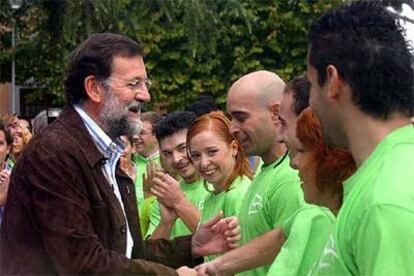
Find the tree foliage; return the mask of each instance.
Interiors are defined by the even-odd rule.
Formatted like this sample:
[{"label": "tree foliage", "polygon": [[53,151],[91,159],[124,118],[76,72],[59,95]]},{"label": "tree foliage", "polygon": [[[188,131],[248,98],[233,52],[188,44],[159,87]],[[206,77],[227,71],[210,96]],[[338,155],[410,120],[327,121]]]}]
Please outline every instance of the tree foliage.
[{"label": "tree foliage", "polygon": [[[145,48],[147,69],[154,82],[150,107],[156,106],[170,110],[181,109],[201,93],[211,93],[222,105],[225,100],[225,94],[231,83],[242,75],[255,70],[264,69],[275,72],[287,80],[304,71],[306,62],[307,40],[308,25],[325,11],[342,3],[342,0],[280,0],[276,1],[262,0],[146,0],[138,1],[130,0],[34,1],[26,1],[24,6],[16,12],[11,11],[6,1],[1,1],[0,26],[0,45],[1,81],[6,81],[10,79],[9,69],[11,57],[14,52],[16,60],[17,84],[35,85],[37,93],[32,94],[31,102],[51,101],[55,104],[63,104],[63,83],[69,52],[93,32],[113,32],[125,34],[141,42]],[[10,48],[12,20],[14,17],[19,33],[16,50]]]}]

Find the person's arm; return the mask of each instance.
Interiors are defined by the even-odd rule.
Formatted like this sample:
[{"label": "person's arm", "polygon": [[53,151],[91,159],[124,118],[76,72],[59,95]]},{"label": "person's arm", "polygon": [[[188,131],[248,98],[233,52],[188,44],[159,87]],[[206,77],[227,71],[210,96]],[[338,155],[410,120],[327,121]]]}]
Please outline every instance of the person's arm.
[{"label": "person's arm", "polygon": [[161,220],[160,208],[160,204],[157,199],[154,203],[153,207],[151,208],[150,215],[150,221],[148,229],[146,233],[143,237],[144,239],[148,239],[153,234],[155,230],[158,226]]},{"label": "person's arm", "polygon": [[191,231],[194,234],[196,230],[201,218],[201,213],[188,199],[184,198],[184,200],[180,202],[176,202],[173,206],[174,210],[176,211],[178,215],[185,224]]},{"label": "person's arm", "polygon": [[155,239],[170,239],[171,232],[174,225],[178,216],[175,211],[176,210],[166,207],[163,203],[159,203],[161,218],[160,222],[155,230],[150,237],[150,239],[154,240]]},{"label": "person's arm", "polygon": [[179,182],[169,175],[165,173],[161,172],[156,172],[153,181],[154,185],[151,190],[153,194],[157,196],[158,200],[166,206],[174,209],[175,211],[181,219],[191,231],[194,234],[201,218],[201,214],[199,210],[186,198],[184,194],[181,190]]},{"label": "person's arm", "polygon": [[200,274],[214,275],[216,274],[231,275],[235,273],[259,267],[271,263],[280,250],[286,240],[281,228],[277,228],[262,235],[252,240],[246,244],[223,255],[210,262],[197,266],[196,269]]},{"label": "person's arm", "polygon": [[222,218],[222,212],[220,214],[201,224],[194,236],[190,236],[180,237],[170,241],[161,239],[153,240],[146,240],[144,244],[143,253],[148,260],[155,260],[164,263],[171,267],[176,268],[183,266],[188,266],[193,267],[198,263],[202,262],[203,258],[199,257],[219,253],[223,253],[236,247],[240,237],[240,226],[236,217]]}]

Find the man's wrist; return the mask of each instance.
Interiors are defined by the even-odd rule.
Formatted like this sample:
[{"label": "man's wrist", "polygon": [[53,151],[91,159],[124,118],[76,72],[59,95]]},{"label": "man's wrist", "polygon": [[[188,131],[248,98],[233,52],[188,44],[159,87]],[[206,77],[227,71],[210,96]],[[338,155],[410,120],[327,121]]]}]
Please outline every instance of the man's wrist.
[{"label": "man's wrist", "polygon": [[202,257],[202,255],[199,249],[200,249],[198,244],[197,243],[196,239],[195,241],[195,236],[197,235],[193,235],[191,241],[191,253],[194,259],[195,258]]},{"label": "man's wrist", "polygon": [[176,199],[178,200],[173,201],[172,206],[172,208],[176,210],[177,211],[180,207],[185,206],[183,205],[187,203],[187,202],[186,198],[182,195],[181,196]]},{"label": "man's wrist", "polygon": [[164,227],[170,227],[170,226],[172,227],[177,219],[178,218],[172,219],[168,219],[168,220],[161,218],[159,225],[162,225]]}]

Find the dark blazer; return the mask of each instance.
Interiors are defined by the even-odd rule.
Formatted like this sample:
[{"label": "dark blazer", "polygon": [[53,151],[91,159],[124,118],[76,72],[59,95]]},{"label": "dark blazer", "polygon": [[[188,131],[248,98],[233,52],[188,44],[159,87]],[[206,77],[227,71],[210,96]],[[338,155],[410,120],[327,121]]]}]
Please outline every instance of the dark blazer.
[{"label": "dark blazer", "polygon": [[102,172],[102,166],[105,161],[104,157],[98,150],[77,112],[71,107],[66,107],[59,118],[31,140],[13,171],[0,235],[0,274],[6,275],[13,274],[114,274],[175,274],[175,270],[153,262],[159,262],[175,268],[184,265],[194,265],[191,253],[191,237],[185,237],[172,241],[160,240],[144,242],[142,239],[136,202],[134,185],[131,179],[118,168],[117,179],[134,243],[132,260],[125,257],[126,241],[126,223],[120,204]]}]

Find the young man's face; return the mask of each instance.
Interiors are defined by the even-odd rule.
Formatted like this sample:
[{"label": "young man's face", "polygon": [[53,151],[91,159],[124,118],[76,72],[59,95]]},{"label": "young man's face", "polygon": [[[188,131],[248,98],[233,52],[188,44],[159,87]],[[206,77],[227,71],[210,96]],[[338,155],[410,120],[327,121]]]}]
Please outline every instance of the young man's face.
[{"label": "young man's face", "polygon": [[295,113],[292,107],[293,101],[293,92],[288,92],[290,93],[285,93],[280,104],[279,115],[279,119],[281,123],[280,132],[280,136],[284,138],[282,139],[289,149],[289,155],[292,167],[293,167],[292,162],[296,153],[296,149],[293,145],[295,140],[297,140],[296,136],[296,132],[297,122],[298,117]]},{"label": "young man's face", "polygon": [[159,142],[160,154],[162,155],[163,161],[167,166],[173,169],[188,183],[194,182],[198,179],[198,175],[195,168],[188,158],[186,148],[186,141],[187,129],[176,132],[171,135],[164,138]]},{"label": "young man's face", "polygon": [[240,94],[236,91],[230,91],[227,98],[227,111],[231,116],[230,133],[241,143],[247,155],[258,155],[262,157],[268,153],[269,148],[274,142],[274,134],[276,128],[271,119],[271,113],[267,106],[262,105],[258,102],[257,98],[252,95],[246,95],[240,98]]},{"label": "young man's face", "polygon": [[279,119],[281,122],[280,132],[280,136],[283,137],[283,141],[285,142],[289,142],[292,138],[296,137],[296,130],[297,120],[298,116],[295,113],[292,107],[293,103],[293,92],[288,92],[290,93],[285,93],[280,104],[279,115]]},{"label": "young man's face", "polygon": [[347,147],[345,142],[346,138],[342,129],[340,123],[338,123],[338,112],[332,108],[332,102],[328,101],[327,81],[321,86],[319,85],[318,78],[318,74],[317,69],[310,64],[308,58],[307,66],[307,70],[306,74],[308,79],[310,83],[310,105],[312,109],[318,118],[322,126],[324,135],[325,142],[330,145],[338,147]]},{"label": "young man's face", "polygon": [[144,120],[141,122],[143,123],[143,127],[139,134],[134,135],[133,139],[135,140],[133,141],[135,152],[139,154],[144,157],[148,157],[152,154],[158,151],[158,143],[154,133],[152,124],[148,121]]}]

